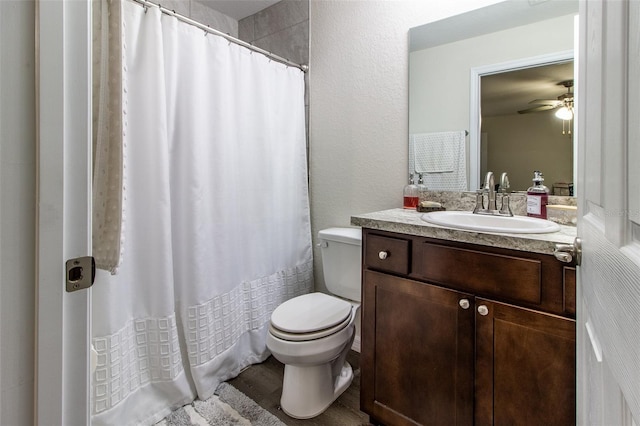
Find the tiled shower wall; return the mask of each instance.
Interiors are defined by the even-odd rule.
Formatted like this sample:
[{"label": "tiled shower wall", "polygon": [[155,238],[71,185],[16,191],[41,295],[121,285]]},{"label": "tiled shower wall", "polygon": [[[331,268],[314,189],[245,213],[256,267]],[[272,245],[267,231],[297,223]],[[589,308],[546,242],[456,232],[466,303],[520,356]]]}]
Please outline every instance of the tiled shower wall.
[{"label": "tiled shower wall", "polygon": [[270,7],[253,15],[238,21],[238,37],[259,47],[296,63],[309,64],[309,0],[283,0]]},{"label": "tiled shower wall", "polygon": [[151,0],[152,2],[157,3],[166,8],[203,24],[208,25],[212,28],[237,38],[238,36],[238,22],[234,19],[219,12],[208,6],[206,0]]},{"label": "tiled shower wall", "polygon": [[309,64],[309,0],[283,0],[255,14],[238,21],[215,10],[215,0],[152,0],[166,8],[220,31],[245,41],[296,63]]}]

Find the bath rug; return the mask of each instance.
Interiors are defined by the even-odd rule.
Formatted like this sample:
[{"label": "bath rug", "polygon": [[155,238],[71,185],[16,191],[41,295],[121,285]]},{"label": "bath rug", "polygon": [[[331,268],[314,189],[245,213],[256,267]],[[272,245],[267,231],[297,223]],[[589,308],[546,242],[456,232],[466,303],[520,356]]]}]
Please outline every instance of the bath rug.
[{"label": "bath rug", "polygon": [[156,426],[204,426],[217,425],[224,426],[228,425],[237,426],[286,426],[283,422],[260,406],[254,401],[228,383],[220,383],[213,396],[204,401],[197,400],[173,412],[164,419],[156,424]]}]

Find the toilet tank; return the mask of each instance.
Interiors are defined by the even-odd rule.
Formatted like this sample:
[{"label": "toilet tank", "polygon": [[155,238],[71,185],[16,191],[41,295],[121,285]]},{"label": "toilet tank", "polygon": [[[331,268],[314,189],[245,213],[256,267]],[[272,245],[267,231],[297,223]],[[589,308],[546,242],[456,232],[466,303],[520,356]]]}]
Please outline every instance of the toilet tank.
[{"label": "toilet tank", "polygon": [[361,251],[362,233],[361,228],[330,228],[319,231],[318,237],[321,249],[322,264],[325,284],[329,292],[337,296],[356,301],[361,301]]}]

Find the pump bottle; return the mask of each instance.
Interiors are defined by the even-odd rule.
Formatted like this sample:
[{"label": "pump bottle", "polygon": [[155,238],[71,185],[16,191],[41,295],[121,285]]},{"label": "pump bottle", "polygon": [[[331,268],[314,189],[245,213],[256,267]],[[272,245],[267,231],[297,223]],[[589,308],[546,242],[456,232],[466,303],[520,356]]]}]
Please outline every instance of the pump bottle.
[{"label": "pump bottle", "polygon": [[533,186],[529,187],[527,191],[527,216],[545,219],[547,218],[547,209],[549,189],[543,184],[544,178],[540,171],[534,171]]},{"label": "pump bottle", "polygon": [[417,186],[418,188],[419,202],[425,201],[426,199],[425,197],[427,196],[426,192],[428,189],[426,185],[424,184],[423,179],[423,175],[422,173],[418,173],[418,182]]},{"label": "pump bottle", "polygon": [[419,202],[419,189],[417,185],[415,185],[414,180],[413,174],[410,174],[409,184],[404,187],[403,194],[403,208],[408,209],[416,209]]}]

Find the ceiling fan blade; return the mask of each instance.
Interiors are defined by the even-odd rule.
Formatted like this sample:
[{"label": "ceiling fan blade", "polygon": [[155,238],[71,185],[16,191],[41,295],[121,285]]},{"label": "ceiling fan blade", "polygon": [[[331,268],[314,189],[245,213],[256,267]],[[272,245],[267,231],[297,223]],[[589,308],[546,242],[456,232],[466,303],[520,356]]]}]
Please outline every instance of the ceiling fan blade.
[{"label": "ceiling fan blade", "polygon": [[520,114],[524,114],[528,113],[539,112],[554,109],[558,107],[560,105],[542,105],[540,106],[531,108],[517,111]]},{"label": "ceiling fan blade", "polygon": [[557,106],[563,103],[562,102],[562,101],[555,99],[535,99],[537,100],[530,101],[529,104],[535,104],[550,105]]}]

